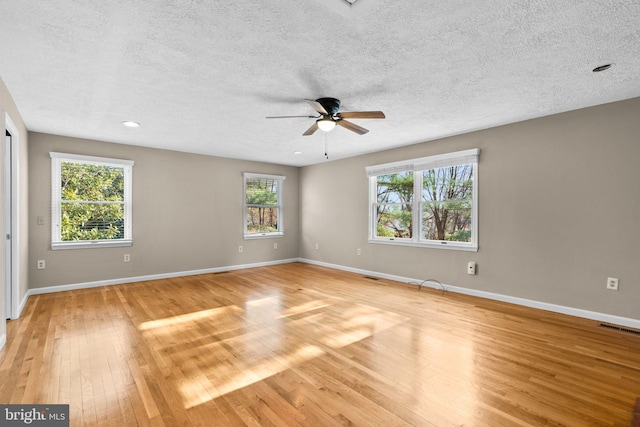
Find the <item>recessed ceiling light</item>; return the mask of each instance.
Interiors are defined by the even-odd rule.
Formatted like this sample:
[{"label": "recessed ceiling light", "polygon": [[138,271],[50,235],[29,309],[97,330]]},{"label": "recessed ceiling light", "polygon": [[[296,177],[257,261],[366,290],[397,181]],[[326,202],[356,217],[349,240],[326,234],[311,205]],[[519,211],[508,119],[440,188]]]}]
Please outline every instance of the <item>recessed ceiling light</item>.
[{"label": "recessed ceiling light", "polygon": [[140,126],[141,125],[137,122],[131,121],[124,121],[123,124],[125,126],[135,128]]},{"label": "recessed ceiling light", "polygon": [[607,63],[609,64],[604,64],[596,67],[591,71],[593,72],[601,72],[610,69],[613,65],[613,63]]},{"label": "recessed ceiling light", "polygon": [[299,155],[303,153],[300,151],[295,151],[294,153],[295,155]]}]

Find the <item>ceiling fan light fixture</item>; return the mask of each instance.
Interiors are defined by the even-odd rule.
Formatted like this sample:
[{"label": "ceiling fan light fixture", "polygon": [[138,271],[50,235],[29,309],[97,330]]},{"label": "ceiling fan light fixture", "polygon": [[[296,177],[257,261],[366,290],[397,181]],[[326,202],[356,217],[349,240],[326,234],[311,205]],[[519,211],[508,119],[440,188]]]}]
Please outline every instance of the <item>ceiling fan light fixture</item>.
[{"label": "ceiling fan light fixture", "polygon": [[319,119],[317,121],[318,128],[326,132],[330,131],[336,126],[336,122],[330,118],[326,117],[325,118]]}]

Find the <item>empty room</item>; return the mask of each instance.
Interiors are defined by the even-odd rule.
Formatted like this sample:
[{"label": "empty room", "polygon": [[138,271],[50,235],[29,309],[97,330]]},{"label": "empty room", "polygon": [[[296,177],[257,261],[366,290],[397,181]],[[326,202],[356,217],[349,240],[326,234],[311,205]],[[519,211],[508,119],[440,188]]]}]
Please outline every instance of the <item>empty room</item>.
[{"label": "empty room", "polygon": [[370,0],[326,0],[231,3],[204,0],[103,2],[0,0],[0,113],[4,136],[0,158],[3,233],[0,304],[0,425],[65,426],[640,426],[640,71],[640,5],[637,1],[445,2]]}]

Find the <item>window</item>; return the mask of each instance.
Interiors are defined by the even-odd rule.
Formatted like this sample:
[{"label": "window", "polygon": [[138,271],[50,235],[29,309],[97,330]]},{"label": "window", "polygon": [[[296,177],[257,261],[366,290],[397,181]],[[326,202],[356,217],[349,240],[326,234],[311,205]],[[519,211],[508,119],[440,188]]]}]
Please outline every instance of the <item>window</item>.
[{"label": "window", "polygon": [[265,175],[250,173],[244,173],[244,238],[252,238],[282,236],[284,231],[283,226],[282,203],[282,190],[285,176]]},{"label": "window", "polygon": [[52,166],[52,249],[64,249],[115,246],[131,246],[132,242],[131,212],[132,208],[131,195],[133,161],[84,156],[51,152]]},{"label": "window", "polygon": [[477,168],[479,149],[473,149],[459,152],[367,167],[367,172],[370,182],[369,242],[382,243],[433,247],[476,251],[478,247],[477,206]]}]

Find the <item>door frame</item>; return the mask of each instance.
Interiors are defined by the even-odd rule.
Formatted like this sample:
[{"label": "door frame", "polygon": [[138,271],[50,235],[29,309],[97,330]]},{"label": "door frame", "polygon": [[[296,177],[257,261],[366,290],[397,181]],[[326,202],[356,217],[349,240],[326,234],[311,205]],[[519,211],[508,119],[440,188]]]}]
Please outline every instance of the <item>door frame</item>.
[{"label": "door frame", "polygon": [[[7,112],[4,112],[3,119],[3,135],[7,132],[11,134],[11,209],[3,202],[3,215],[9,214],[11,218],[11,283],[8,287],[3,274],[2,281],[5,298],[10,298],[10,313],[4,313],[4,318],[17,319],[19,316],[19,278],[20,274],[19,215],[18,216],[19,206],[19,161],[20,135],[17,128]],[[3,179],[7,176],[3,166]],[[6,293],[7,289],[11,291],[9,296]],[[3,259],[3,268],[4,269],[5,258]],[[4,312],[4,306],[1,310]]]}]

